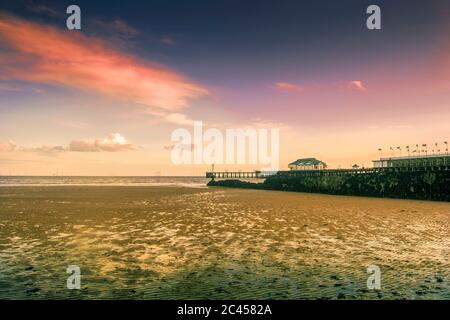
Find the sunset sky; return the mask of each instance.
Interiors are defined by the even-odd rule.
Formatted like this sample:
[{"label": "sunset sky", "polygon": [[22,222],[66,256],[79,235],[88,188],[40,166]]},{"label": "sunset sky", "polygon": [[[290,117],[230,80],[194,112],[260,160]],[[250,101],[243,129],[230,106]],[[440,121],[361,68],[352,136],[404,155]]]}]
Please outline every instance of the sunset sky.
[{"label": "sunset sky", "polygon": [[[170,158],[171,133],[178,128],[192,129],[192,120],[202,121],[205,126],[224,130],[228,128],[278,128],[280,132],[280,165],[282,169],[297,158],[316,157],[334,168],[350,166],[355,163],[372,166],[371,160],[379,157],[378,147],[390,156],[389,147],[438,143],[441,150],[450,136],[450,7],[449,1],[371,1],[357,0],[327,1],[246,1],[224,0],[195,1],[21,1],[2,0],[0,4],[0,174],[50,175],[54,174],[85,175],[203,175],[209,165],[174,165]],[[66,7],[71,4],[79,5],[82,12],[82,31],[69,31],[66,27]],[[365,9],[371,4],[379,4],[382,14],[382,30],[367,30]],[[231,166],[221,165],[217,169],[260,169],[254,165]]]}]

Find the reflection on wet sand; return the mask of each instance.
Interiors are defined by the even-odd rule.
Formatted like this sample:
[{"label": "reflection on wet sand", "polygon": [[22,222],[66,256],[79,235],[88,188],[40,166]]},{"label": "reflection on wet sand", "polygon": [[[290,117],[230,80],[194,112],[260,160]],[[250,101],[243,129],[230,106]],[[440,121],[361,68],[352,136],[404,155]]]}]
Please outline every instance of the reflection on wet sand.
[{"label": "reflection on wet sand", "polygon": [[[0,195],[0,298],[117,298],[121,299],[226,298],[296,299],[301,298],[326,299],[347,298],[368,299],[377,298],[450,299],[448,263],[449,251],[450,203],[332,196],[251,190],[208,189],[171,187],[103,186],[53,186],[49,187],[1,187]],[[81,290],[67,290],[66,285],[66,267],[73,264],[80,266],[82,274]],[[377,291],[368,290],[366,268],[371,264],[379,265],[382,272],[382,289]]]}]

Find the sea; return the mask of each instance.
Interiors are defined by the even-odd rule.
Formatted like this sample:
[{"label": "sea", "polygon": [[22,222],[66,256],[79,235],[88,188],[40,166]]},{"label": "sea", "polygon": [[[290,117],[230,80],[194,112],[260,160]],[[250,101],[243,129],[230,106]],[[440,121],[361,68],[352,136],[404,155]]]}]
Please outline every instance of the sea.
[{"label": "sea", "polygon": [[191,187],[205,187],[209,179],[203,177],[193,176],[107,176],[0,176],[0,186],[62,186],[66,185],[81,186],[163,186]]}]

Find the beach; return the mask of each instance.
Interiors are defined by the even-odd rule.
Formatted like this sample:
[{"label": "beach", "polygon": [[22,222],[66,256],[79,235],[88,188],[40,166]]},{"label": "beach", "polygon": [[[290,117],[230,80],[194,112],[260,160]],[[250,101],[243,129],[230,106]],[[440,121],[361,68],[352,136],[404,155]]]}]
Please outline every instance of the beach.
[{"label": "beach", "polygon": [[[98,185],[15,185],[0,187],[0,299],[450,299],[449,268],[450,203],[425,201],[369,198],[272,191],[180,186]],[[81,290],[69,290],[66,286],[68,265],[78,265],[81,271]],[[370,290],[367,286],[367,266],[375,264],[381,269],[381,290]]]}]

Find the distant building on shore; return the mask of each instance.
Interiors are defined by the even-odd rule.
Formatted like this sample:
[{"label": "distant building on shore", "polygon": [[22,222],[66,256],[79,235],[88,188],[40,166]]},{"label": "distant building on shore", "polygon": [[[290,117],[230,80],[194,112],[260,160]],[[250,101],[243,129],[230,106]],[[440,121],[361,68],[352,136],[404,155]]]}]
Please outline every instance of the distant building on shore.
[{"label": "distant building on shore", "polygon": [[374,168],[394,168],[417,167],[433,167],[446,166],[450,165],[450,154],[437,154],[433,155],[408,156],[400,157],[389,157],[381,158],[378,160],[373,160]]},{"label": "distant building on shore", "polygon": [[289,169],[294,171],[307,170],[323,170],[327,168],[327,164],[315,158],[302,158],[304,159],[299,159],[293,162],[288,165]]}]

